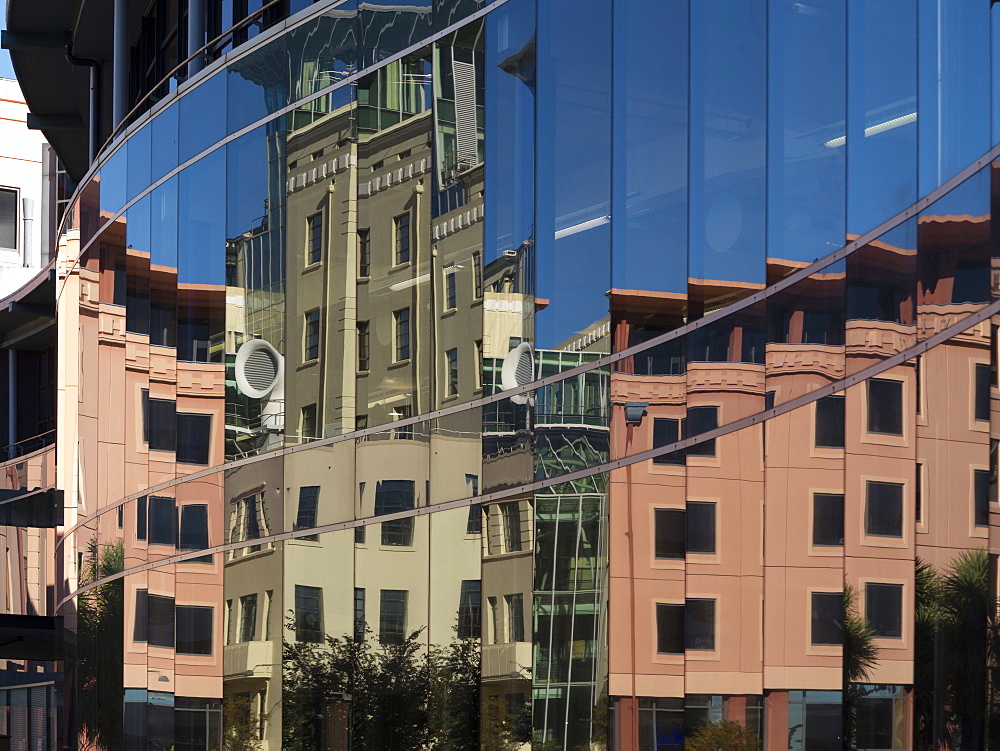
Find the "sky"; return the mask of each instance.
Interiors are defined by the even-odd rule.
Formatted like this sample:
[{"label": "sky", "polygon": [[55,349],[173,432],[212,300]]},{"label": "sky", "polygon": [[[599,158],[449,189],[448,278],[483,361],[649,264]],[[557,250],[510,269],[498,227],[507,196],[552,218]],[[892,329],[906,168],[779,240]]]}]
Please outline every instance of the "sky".
[{"label": "sky", "polygon": [[[6,50],[0,50],[0,77],[15,78],[9,54]],[[0,28],[6,28],[6,0],[0,0]]]}]

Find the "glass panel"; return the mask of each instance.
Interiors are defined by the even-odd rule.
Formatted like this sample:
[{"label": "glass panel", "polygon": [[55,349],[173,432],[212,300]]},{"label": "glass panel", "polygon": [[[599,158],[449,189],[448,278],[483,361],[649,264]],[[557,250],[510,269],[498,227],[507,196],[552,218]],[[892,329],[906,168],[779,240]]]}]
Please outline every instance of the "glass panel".
[{"label": "glass panel", "polygon": [[[182,163],[222,139],[226,134],[226,106],[227,92],[225,75],[216,74],[189,91],[179,101],[179,124],[178,161]],[[154,140],[159,143],[154,132]]]},{"label": "glass panel", "polygon": [[126,199],[130,200],[151,184],[152,146],[151,141],[152,131],[154,126],[147,124],[130,135],[128,143],[128,162]]}]

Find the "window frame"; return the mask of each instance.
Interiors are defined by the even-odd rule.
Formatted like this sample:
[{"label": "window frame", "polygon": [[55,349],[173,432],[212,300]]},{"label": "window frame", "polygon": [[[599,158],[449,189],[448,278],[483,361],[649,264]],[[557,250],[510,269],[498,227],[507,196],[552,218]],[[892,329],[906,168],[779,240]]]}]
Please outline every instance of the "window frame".
[{"label": "window frame", "polygon": [[393,311],[393,363],[407,363],[411,357],[411,338],[410,334],[411,312],[410,307],[408,306]]},{"label": "window frame", "polygon": [[407,211],[393,217],[393,266],[401,266],[410,263],[410,257],[412,242],[412,219],[410,211]]},{"label": "window frame", "polygon": [[306,217],[307,229],[307,247],[306,266],[310,267],[321,263],[323,259],[324,233],[324,212],[321,210]]}]

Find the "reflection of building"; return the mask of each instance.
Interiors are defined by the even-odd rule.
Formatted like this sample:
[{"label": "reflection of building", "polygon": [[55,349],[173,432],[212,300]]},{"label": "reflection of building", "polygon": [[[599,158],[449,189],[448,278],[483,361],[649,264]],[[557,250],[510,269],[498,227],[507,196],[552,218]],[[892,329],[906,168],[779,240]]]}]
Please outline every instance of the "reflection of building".
[{"label": "reflection of building", "polygon": [[[8,45],[38,123],[79,185],[59,229],[53,277],[42,275],[0,305],[0,372],[8,373],[10,448],[0,495],[0,576],[8,577],[2,614],[31,618],[28,645],[14,647],[0,618],[1,694],[30,721],[36,747],[220,749],[681,749],[695,734],[726,734],[715,746],[762,743],[768,750],[982,748],[999,711],[989,658],[996,602],[995,337],[991,164],[978,160],[992,139],[987,104],[996,10],[985,3],[943,3],[930,14],[890,0],[845,4],[734,1],[724,14],[685,0],[553,0],[285,3],[259,9],[117,2],[108,7],[10,0]],[[916,76],[917,50],[936,76]],[[917,203],[956,174],[956,187]]]}]

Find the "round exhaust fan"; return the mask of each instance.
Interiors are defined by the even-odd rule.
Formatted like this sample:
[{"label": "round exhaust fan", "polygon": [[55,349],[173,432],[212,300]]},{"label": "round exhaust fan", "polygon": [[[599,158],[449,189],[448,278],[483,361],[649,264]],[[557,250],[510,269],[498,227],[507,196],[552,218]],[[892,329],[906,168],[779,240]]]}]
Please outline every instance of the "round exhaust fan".
[{"label": "round exhaust fan", "polygon": [[282,380],[284,359],[280,353],[267,341],[260,339],[254,339],[243,342],[237,353],[235,367],[237,386],[244,395],[255,398],[262,399],[268,396]]},{"label": "round exhaust fan", "polygon": [[[509,352],[503,360],[501,371],[501,389],[506,390],[514,389],[535,380],[534,352],[530,343],[522,342]],[[518,404],[533,403],[533,394],[517,394],[510,397],[511,401]]]}]

